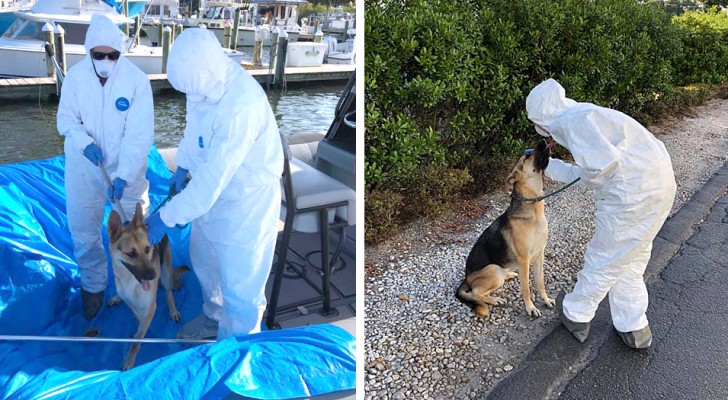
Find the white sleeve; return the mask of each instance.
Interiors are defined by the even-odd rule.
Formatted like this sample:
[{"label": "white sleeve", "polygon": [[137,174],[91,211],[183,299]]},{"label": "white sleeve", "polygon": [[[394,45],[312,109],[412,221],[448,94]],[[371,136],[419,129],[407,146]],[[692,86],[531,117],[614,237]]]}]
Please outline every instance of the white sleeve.
[{"label": "white sleeve", "polygon": [[76,148],[82,151],[90,144],[95,142],[87,132],[81,119],[78,100],[77,85],[71,75],[71,79],[67,79],[64,85],[62,85],[61,95],[57,113],[57,128],[60,134],[72,141]]},{"label": "white sleeve", "polygon": [[549,163],[545,171],[545,175],[549,178],[556,181],[564,183],[569,183],[580,177],[580,168],[572,164],[563,161],[559,159],[550,158]]},{"label": "white sleeve", "polygon": [[621,159],[618,150],[607,140],[601,132],[600,128],[590,120],[587,115],[587,118],[582,119],[568,127],[572,134],[569,136],[570,142],[570,151],[577,165],[580,169],[580,175],[584,184],[592,188],[600,187],[614,176]]},{"label": "white sleeve", "polygon": [[213,125],[213,134],[207,152],[206,161],[197,167],[192,178],[186,188],[180,194],[176,196],[160,211],[163,222],[168,226],[187,223],[205,214],[210,210],[248,155],[257,137],[262,123],[260,116],[266,114],[261,111],[253,110],[249,108],[242,112],[221,112]]},{"label": "white sleeve", "polygon": [[150,81],[146,78],[136,84],[135,92],[128,111],[119,157],[119,165],[112,179],[118,177],[129,183],[137,179],[141,171],[145,169],[150,149],[154,139],[154,118],[153,99]]},{"label": "white sleeve", "polygon": [[[191,166],[190,157],[198,148],[197,137],[196,135],[187,133],[187,128],[185,128],[185,133],[182,139],[179,144],[177,152],[175,156],[175,164],[177,168],[184,168],[188,170]],[[189,101],[187,104],[187,110],[191,109]]]}]

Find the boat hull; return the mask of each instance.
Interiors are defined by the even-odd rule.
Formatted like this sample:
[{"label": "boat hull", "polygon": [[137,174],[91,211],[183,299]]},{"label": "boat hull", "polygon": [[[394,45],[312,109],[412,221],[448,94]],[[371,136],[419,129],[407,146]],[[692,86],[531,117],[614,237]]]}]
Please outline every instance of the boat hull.
[{"label": "boat hull", "polygon": [[[47,70],[46,57],[42,42],[29,41],[19,44],[0,37],[0,76],[7,77],[44,77],[48,76]],[[140,46],[125,54],[125,57],[147,74],[162,74],[162,49]],[[77,45],[67,46],[66,55],[67,69],[79,62],[86,56],[84,47]],[[243,53],[229,51],[228,55],[232,60],[239,63],[243,61],[244,57]]]}]

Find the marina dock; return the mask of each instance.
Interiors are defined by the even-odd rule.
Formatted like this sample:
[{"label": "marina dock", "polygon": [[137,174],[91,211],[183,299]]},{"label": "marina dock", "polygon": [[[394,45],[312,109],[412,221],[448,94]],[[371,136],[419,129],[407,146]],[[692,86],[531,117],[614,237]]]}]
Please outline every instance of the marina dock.
[{"label": "marina dock", "polygon": [[[354,64],[324,64],[319,67],[285,67],[285,78],[288,83],[308,83],[312,84],[326,82],[346,82],[356,68]],[[7,99],[14,99],[26,97],[31,97],[35,98],[52,96],[56,95],[56,78],[43,77],[45,78],[28,78],[0,79],[0,98]],[[156,91],[173,88],[166,78],[166,74],[154,74],[149,76],[153,90]],[[255,69],[246,69],[257,81],[264,85],[268,82],[274,72],[266,67]]]}]

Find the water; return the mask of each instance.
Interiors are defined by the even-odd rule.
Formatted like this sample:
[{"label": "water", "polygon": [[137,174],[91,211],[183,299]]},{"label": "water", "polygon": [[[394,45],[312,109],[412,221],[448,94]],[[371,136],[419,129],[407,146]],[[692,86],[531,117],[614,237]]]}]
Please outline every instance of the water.
[{"label": "water", "polygon": [[[0,99],[0,164],[52,157],[63,154],[63,138],[57,133],[56,126],[57,103],[44,100],[40,101],[13,101]],[[289,135],[320,132],[325,133],[333,120],[335,108],[345,85],[322,85],[289,88],[286,93],[276,90],[268,91],[268,97],[282,133]],[[155,143],[158,148],[176,147],[182,138],[185,124],[185,96],[175,93],[155,94]]]}]

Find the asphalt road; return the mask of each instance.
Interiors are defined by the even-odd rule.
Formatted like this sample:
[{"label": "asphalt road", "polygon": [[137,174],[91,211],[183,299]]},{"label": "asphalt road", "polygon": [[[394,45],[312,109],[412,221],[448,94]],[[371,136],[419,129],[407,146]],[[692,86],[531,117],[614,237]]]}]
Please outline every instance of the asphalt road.
[{"label": "asphalt road", "polygon": [[651,260],[645,275],[650,298],[648,317],[653,334],[652,348],[637,351],[624,346],[611,325],[608,301],[602,303],[593,321],[590,336],[584,344],[580,344],[559,323],[529,354],[513,373],[489,392],[488,399],[728,399],[728,246],[728,165],[724,165],[663,227],[655,241]]}]

